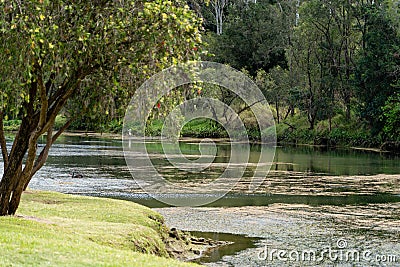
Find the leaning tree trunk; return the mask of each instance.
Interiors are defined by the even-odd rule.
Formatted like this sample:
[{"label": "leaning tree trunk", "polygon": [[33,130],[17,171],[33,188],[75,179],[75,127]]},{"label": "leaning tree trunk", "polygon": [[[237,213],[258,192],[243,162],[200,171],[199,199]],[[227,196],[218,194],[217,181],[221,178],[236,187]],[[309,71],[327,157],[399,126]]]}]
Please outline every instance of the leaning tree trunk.
[{"label": "leaning tree trunk", "polygon": [[[26,110],[26,114],[21,121],[21,125],[15,138],[9,155],[7,150],[3,127],[3,112],[0,110],[0,143],[4,165],[4,172],[0,184],[0,216],[10,215],[14,215],[19,205],[22,193],[26,188],[34,174],[43,166],[47,159],[50,148],[55,141],[68,127],[75,118],[71,118],[66,124],[53,135],[53,127],[56,116],[79,85],[80,81],[80,75],[84,76],[79,70],[77,73],[77,80],[65,84],[60,90],[62,93],[53,98],[49,98],[40,71],[37,77],[36,82],[31,84],[29,92],[29,102],[24,102],[23,104]],[[47,132],[46,143],[38,157],[37,155],[37,140]],[[34,105],[36,99],[40,100],[40,106]]]},{"label": "leaning tree trunk", "polygon": [[[52,130],[54,121],[50,123],[47,130],[46,143],[38,157],[36,157],[38,139],[42,134],[42,132],[37,130],[32,130],[32,128],[35,124],[35,119],[29,121],[28,118],[26,123],[22,122],[21,127],[14,141],[13,147],[8,158],[11,159],[5,166],[5,170],[0,183],[0,216],[9,215],[14,215],[20,203],[22,193],[27,187],[32,178],[36,173],[44,164],[47,160],[50,148],[57,139],[69,126],[76,117],[72,118],[62,127],[54,135]],[[30,133],[30,138],[24,138],[25,135],[20,133]],[[27,155],[24,166],[23,165],[23,160],[26,153]]]},{"label": "leaning tree trunk", "polygon": [[24,157],[28,149],[28,145],[29,139],[23,137],[28,136],[33,124],[35,123],[34,118],[27,116],[22,122],[18,133],[14,141],[13,146],[9,155],[3,153],[3,158],[7,158],[7,161],[4,161],[4,172],[0,184],[0,216],[9,215],[13,215],[18,207],[23,188],[23,179],[22,175],[23,173],[22,166]]},{"label": "leaning tree trunk", "polygon": [[1,216],[8,215],[14,215],[19,205],[24,186],[20,171],[15,172],[17,173],[12,174],[12,172],[8,172],[4,173],[3,178],[1,182],[1,199],[0,208],[1,206],[0,214]]}]

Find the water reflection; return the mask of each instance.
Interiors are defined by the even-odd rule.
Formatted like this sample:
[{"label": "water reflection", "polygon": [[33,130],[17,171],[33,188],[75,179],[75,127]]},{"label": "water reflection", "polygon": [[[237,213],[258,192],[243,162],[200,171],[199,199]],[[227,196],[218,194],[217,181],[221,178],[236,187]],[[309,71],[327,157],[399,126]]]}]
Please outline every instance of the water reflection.
[{"label": "water reflection", "polygon": [[[260,191],[260,198],[267,199],[271,195],[280,195],[275,201],[282,201],[290,199],[294,196],[301,196],[295,201],[308,203],[312,199],[322,199],[337,198],[339,203],[347,194],[372,195],[388,196],[384,193],[395,193],[399,188],[400,161],[398,156],[352,150],[322,150],[317,148],[305,147],[277,147],[272,169]],[[89,137],[62,136],[58,142],[52,147],[48,161],[43,169],[35,176],[30,185],[31,188],[52,190],[70,193],[91,194],[97,194],[105,196],[134,197],[141,193],[140,189],[132,178],[128,170],[123,156],[121,140],[106,139]],[[147,144],[148,151],[154,155],[152,160],[157,167],[158,171],[173,181],[187,183],[194,186],[198,183],[206,183],[218,177],[225,169],[225,163],[229,162],[230,152],[230,145],[223,142],[217,143],[216,150],[216,156],[210,167],[199,173],[178,170],[172,166],[162,154],[162,145],[154,139]],[[200,155],[199,146],[192,139],[180,142],[181,151],[190,159],[195,159]],[[248,164],[242,183],[238,187],[235,193],[246,192],[247,177],[251,177],[255,166]],[[260,151],[260,145],[251,145],[249,163],[258,163]],[[85,176],[81,179],[72,179],[72,172],[79,172]],[[252,198],[248,195],[240,194],[241,199]],[[307,199],[300,197],[306,195]],[[385,176],[391,174],[395,176]]]}]

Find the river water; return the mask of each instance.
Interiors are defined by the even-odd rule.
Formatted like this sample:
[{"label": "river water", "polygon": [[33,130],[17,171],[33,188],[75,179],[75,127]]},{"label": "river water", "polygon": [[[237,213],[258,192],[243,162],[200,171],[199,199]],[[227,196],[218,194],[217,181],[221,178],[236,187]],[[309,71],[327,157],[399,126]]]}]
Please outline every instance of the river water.
[{"label": "river water", "polygon": [[[223,198],[204,207],[170,207],[149,197],[134,181],[125,163],[121,140],[89,137],[63,136],[52,148],[47,163],[31,181],[30,188],[68,193],[118,198],[134,201],[154,208],[164,216],[168,225],[182,230],[206,232],[221,239],[237,239],[237,245],[221,249],[204,258],[201,263],[212,266],[400,266],[400,160],[399,156],[356,150],[329,150],[312,147],[277,147],[270,173],[256,192],[248,193],[246,177],[251,177],[253,171],[251,163],[247,168],[243,179]],[[207,171],[199,173],[182,172],[172,168],[162,156],[154,157],[153,162],[162,175],[177,183],[201,184],[217,178],[229,160],[229,144],[220,141],[217,145],[217,156]],[[198,143],[194,140],[182,140],[180,149],[189,157],[199,155]],[[250,162],[257,162],[261,146],[252,145],[250,151]],[[152,141],[147,147],[152,154],[160,154],[163,150],[159,143]],[[171,197],[186,199],[192,197],[184,192]],[[82,174],[83,178],[72,178],[73,173]]]}]

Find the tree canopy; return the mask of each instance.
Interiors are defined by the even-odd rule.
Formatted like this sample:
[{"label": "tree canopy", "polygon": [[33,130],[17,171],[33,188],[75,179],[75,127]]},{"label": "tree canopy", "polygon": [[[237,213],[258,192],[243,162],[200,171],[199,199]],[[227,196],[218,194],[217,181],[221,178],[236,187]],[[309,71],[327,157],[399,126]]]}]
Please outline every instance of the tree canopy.
[{"label": "tree canopy", "polygon": [[[106,0],[90,1],[47,0],[27,1],[4,1],[0,1],[0,9],[4,11],[0,15],[0,70],[1,74],[0,87],[1,91],[0,108],[0,137],[4,167],[4,172],[0,185],[0,215],[14,214],[18,206],[21,194],[28,184],[31,178],[45,163],[50,147],[58,137],[80,113],[90,112],[98,117],[105,116],[114,108],[121,106],[115,101],[129,101],[129,96],[133,94],[136,85],[152,74],[175,62],[188,60],[196,57],[198,47],[201,42],[200,30],[201,22],[183,1],[110,1]],[[8,119],[13,114],[21,120],[21,124],[10,151],[7,148],[3,128],[3,119]],[[53,128],[56,117],[62,110],[68,117],[66,123],[53,135]],[[47,134],[45,147],[37,154],[37,139]]]}]

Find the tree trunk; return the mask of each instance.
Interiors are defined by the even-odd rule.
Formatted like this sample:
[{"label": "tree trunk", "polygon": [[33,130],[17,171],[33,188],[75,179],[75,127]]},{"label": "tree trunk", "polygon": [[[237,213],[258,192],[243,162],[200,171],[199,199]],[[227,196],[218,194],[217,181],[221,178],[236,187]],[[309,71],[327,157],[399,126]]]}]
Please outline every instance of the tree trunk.
[{"label": "tree trunk", "polygon": [[11,198],[9,201],[8,215],[14,215],[20,203],[21,196],[24,188],[23,183],[19,182],[17,186],[13,189]]},{"label": "tree trunk", "polygon": [[348,121],[350,121],[351,117],[351,102],[350,97],[347,93],[345,99],[345,103],[346,119]]},{"label": "tree trunk", "polygon": [[24,181],[22,180],[22,176],[21,169],[17,170],[11,170],[11,168],[7,168],[0,183],[0,190],[1,194],[0,205],[0,216],[10,215],[14,215],[19,205],[21,196],[24,188]]},{"label": "tree trunk", "polygon": [[277,99],[276,98],[275,103],[277,118],[277,122],[279,125],[280,121],[280,115],[279,104],[279,100]]},{"label": "tree trunk", "polygon": [[9,215],[13,215],[17,209],[22,192],[19,193],[17,189],[21,183],[22,165],[24,157],[28,149],[28,141],[26,137],[30,135],[32,125],[36,120],[29,116],[25,117],[21,124],[19,131],[15,138],[9,157],[9,161],[4,170],[3,176],[0,183],[0,216]]},{"label": "tree trunk", "polygon": [[19,205],[21,196],[26,184],[30,181],[31,175],[23,175],[22,168],[22,160],[20,164],[14,164],[11,161],[4,173],[2,179],[0,183],[0,196],[1,194],[0,203],[0,216],[9,215],[14,215]]},{"label": "tree trunk", "polygon": [[23,175],[22,166],[20,166],[20,169],[15,172],[8,170],[4,173],[3,178],[0,184],[1,191],[0,216],[11,215],[15,214],[20,202],[21,196],[26,186],[31,179],[32,175]]},{"label": "tree trunk", "polygon": [[312,115],[311,114],[308,118],[309,122],[309,130],[314,130],[315,121],[315,117]]}]

